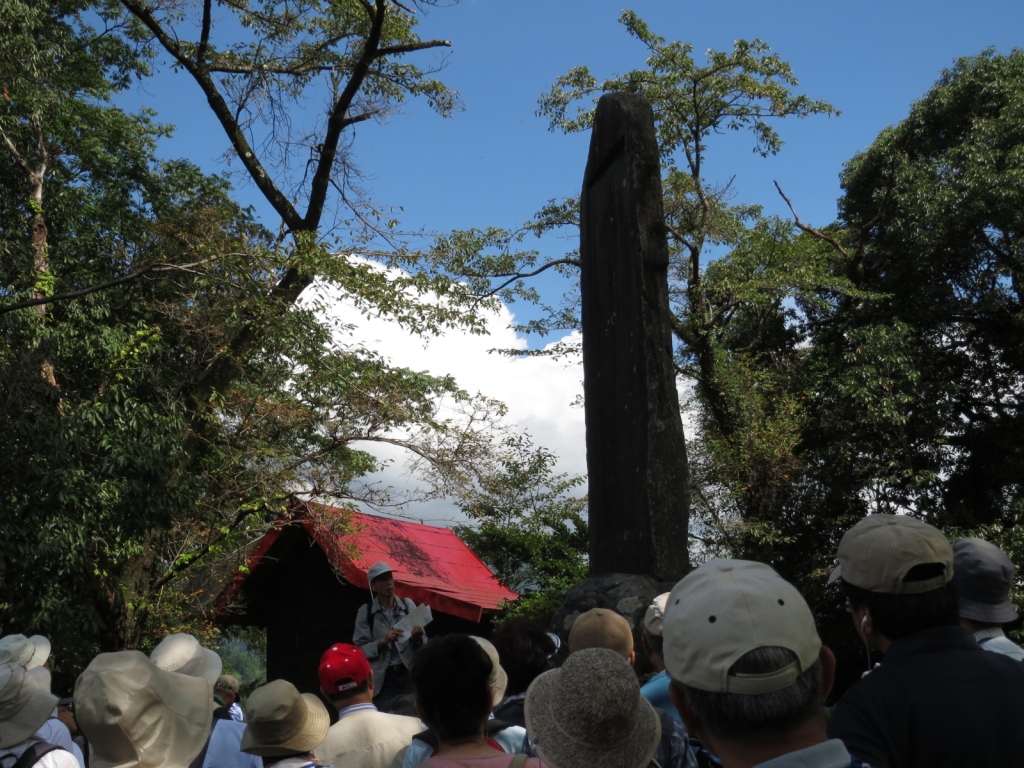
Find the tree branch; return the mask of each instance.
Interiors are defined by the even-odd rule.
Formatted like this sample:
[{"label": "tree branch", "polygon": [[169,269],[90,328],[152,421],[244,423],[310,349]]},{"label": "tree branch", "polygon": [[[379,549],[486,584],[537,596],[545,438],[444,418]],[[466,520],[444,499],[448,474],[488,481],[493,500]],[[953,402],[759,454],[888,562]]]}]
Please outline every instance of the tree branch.
[{"label": "tree branch", "polygon": [[134,281],[148,274],[176,271],[190,271],[195,268],[214,261],[214,259],[208,259],[184,265],[155,264],[132,273],[78,290],[55,295],[29,299],[9,304],[0,304],[0,315],[28,307],[75,299],[119,285]]},{"label": "tree branch", "polygon": [[787,204],[794,218],[794,222],[799,229],[807,233],[820,240],[829,244],[834,248],[845,258],[849,259],[850,255],[848,252],[837,239],[818,230],[804,223],[799,217],[790,199],[783,191],[777,181],[772,181],[780,195]]},{"label": "tree branch", "polygon": [[233,147],[253,182],[289,228],[293,230],[302,228],[303,218],[266,172],[211,76],[209,67],[202,61],[194,61],[185,55],[177,41],[170,36],[143,0],[121,0],[122,4],[150,30],[168,53],[191,75],[203,91],[213,112],[224,129]]}]

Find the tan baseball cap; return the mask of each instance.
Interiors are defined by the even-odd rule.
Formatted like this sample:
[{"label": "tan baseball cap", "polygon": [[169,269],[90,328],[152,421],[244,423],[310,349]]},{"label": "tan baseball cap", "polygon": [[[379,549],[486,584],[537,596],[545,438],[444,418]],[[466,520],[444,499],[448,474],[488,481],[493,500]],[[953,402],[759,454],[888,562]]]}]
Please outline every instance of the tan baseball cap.
[{"label": "tan baseball cap", "polygon": [[[952,581],[954,555],[950,541],[936,528],[909,515],[873,514],[864,518],[844,534],[837,552],[838,565],[829,577],[829,583],[841,579],[852,585],[871,592],[887,594],[919,594],[937,589]],[[906,575],[915,566],[935,563],[944,566],[942,575],[918,581],[904,582]]]},{"label": "tan baseball cap", "polygon": [[[702,565],[678,582],[670,594],[663,625],[664,655],[667,669],[672,679],[695,689],[716,693],[762,694],[788,687],[818,659],[821,644],[810,609],[800,593],[767,565],[751,561],[716,559]],[[777,671],[759,675],[729,674],[732,667],[746,653],[763,647],[781,647],[794,652],[796,660]]]},{"label": "tan baseball cap", "polygon": [[613,609],[593,608],[578,616],[571,627],[568,639],[570,654],[588,648],[605,648],[616,652],[624,657],[629,658],[633,651],[634,645],[632,630],[627,620]]}]

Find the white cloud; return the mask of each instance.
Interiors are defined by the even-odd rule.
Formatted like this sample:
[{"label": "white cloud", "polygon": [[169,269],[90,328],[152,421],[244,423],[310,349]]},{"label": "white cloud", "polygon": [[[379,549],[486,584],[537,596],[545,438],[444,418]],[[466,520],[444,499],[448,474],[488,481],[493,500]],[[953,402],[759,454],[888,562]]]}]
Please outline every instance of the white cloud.
[{"label": "white cloud", "polygon": [[[308,289],[305,298],[321,304],[324,320],[339,325],[355,326],[344,338],[344,343],[360,343],[382,355],[392,364],[436,375],[452,375],[463,390],[502,401],[508,408],[506,420],[518,431],[528,431],[535,442],[559,456],[558,471],[586,475],[586,454],[583,408],[575,404],[582,393],[582,368],[577,357],[570,361],[541,356],[511,357],[491,351],[497,349],[526,350],[527,342],[510,328],[514,316],[505,305],[485,317],[488,335],[474,335],[459,331],[449,331],[435,337],[423,337],[412,334],[394,322],[377,317],[365,318],[338,289],[319,284]],[[395,462],[374,479],[397,487],[413,482],[404,472],[404,458],[399,450],[376,445],[362,446],[381,458]],[[436,501],[409,507],[404,514],[431,522],[451,520],[456,512],[451,502]],[[561,340],[579,342],[578,331]],[[342,341],[342,332],[335,330],[337,338]]]}]

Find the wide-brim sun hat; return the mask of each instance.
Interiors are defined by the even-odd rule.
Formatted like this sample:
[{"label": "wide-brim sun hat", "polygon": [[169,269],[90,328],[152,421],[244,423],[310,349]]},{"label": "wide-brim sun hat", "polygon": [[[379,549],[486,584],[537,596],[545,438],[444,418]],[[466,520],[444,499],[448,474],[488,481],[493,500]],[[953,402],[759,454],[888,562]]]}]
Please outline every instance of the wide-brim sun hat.
[{"label": "wide-brim sun hat", "polygon": [[528,731],[543,762],[558,768],[643,768],[649,764],[657,749],[661,736],[660,718],[650,703],[640,695],[639,684],[631,665],[620,654],[605,648],[589,648],[572,653],[562,667],[542,673],[530,684],[525,701],[525,718]]},{"label": "wide-brim sun hat", "polygon": [[76,721],[90,743],[90,768],[180,768],[187,765],[202,751],[210,733],[214,704],[206,678],[165,671],[157,666],[143,653],[136,650],[99,654],[78,678],[74,691]]},{"label": "wide-brim sun hat", "polygon": [[33,676],[22,665],[11,663],[0,664],[0,748],[7,749],[27,739],[46,723],[59,700],[46,689],[40,686]]},{"label": "wide-brim sun hat", "polygon": [[492,670],[488,683],[492,690],[492,707],[496,707],[504,697],[507,686],[508,680],[507,674],[501,665],[499,655],[495,646],[489,641],[483,638],[475,636],[471,636],[473,640],[477,642],[489,657],[492,663]]},{"label": "wide-brim sun hat", "polygon": [[254,690],[247,700],[247,719],[240,747],[242,751],[259,756],[285,756],[310,752],[324,740],[330,726],[330,718],[324,705],[317,696],[309,693],[300,693],[292,684],[284,680],[274,680]]},{"label": "wide-brim sun hat", "polygon": [[222,671],[223,662],[217,653],[202,646],[194,636],[186,633],[177,633],[165,637],[153,650],[150,657],[155,664],[163,670],[207,679],[211,686],[215,684]]},{"label": "wide-brim sun hat", "polygon": [[14,634],[0,638],[0,663],[11,663],[19,665],[27,669],[31,669],[42,666],[49,657],[51,650],[50,641],[45,636],[35,635],[28,637],[22,634]]}]

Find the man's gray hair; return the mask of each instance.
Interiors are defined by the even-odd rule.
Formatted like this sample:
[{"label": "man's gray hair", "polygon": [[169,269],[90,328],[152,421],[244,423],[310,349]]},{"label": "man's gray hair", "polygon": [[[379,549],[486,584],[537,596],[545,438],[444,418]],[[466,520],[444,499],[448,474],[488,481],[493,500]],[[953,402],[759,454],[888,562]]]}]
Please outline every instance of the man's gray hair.
[{"label": "man's gray hair", "polygon": [[[821,696],[822,667],[819,659],[796,678],[793,684],[780,690],[763,694],[713,693],[689,687],[673,680],[672,684],[680,690],[690,707],[711,733],[723,739],[744,742],[757,741],[767,730],[776,736],[798,725],[822,709],[823,704]],[[730,668],[730,674],[764,674],[776,671],[796,660],[796,655],[790,650],[779,647],[763,647],[746,653]]]}]

